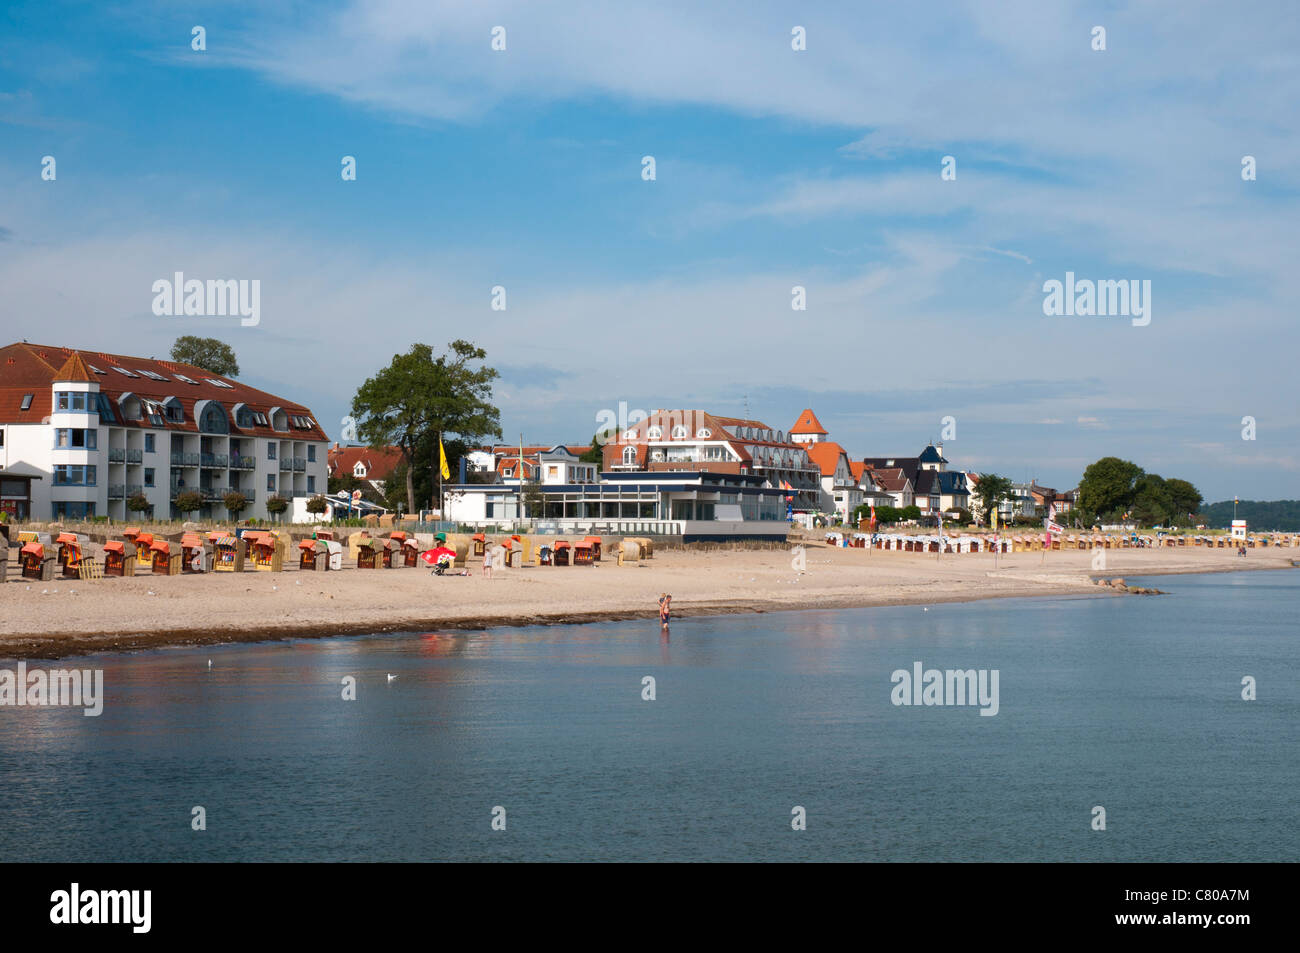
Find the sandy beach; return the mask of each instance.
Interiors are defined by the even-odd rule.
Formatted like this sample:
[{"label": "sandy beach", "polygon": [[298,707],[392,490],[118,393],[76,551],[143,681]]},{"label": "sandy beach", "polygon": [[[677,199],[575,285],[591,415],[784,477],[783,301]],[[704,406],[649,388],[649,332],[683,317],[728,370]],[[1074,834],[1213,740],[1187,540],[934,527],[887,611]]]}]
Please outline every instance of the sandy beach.
[{"label": "sandy beach", "polygon": [[33,581],[11,578],[0,590],[0,658],[52,658],[106,651],[396,631],[433,631],[655,617],[660,592],[671,592],[675,619],[710,614],[937,603],[1003,597],[1079,595],[1138,598],[1096,586],[1093,578],[1290,568],[1300,550],[1253,550],[1243,559],[1232,551],[1195,548],[1109,551],[1106,571],[1094,572],[1089,551],[1000,555],[995,570],[993,554],[934,555],[833,548],[810,543],[805,574],[795,573],[787,551],[662,551],[638,565],[617,566],[612,560],[588,566],[502,569],[484,579],[476,560],[471,560],[472,575],[436,577],[424,569],[318,572],[296,570],[155,577],[147,572],[130,579]]}]

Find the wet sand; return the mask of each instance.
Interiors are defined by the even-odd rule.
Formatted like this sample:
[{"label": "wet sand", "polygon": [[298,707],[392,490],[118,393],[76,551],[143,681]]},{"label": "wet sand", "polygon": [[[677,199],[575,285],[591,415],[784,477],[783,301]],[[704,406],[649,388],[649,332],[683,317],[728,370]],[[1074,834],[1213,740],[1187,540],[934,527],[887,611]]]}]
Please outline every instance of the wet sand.
[{"label": "wet sand", "polygon": [[478,560],[470,559],[471,576],[434,576],[426,569],[311,571],[255,572],[156,577],[146,572],[131,579],[29,581],[18,578],[16,563],[9,566],[9,580],[0,590],[0,658],[56,658],[98,652],[383,632],[421,632],[544,624],[563,624],[657,617],[659,593],[671,592],[675,619],[714,614],[935,603],[1006,597],[1081,595],[1129,597],[1095,585],[1093,578],[1291,568],[1300,548],[1251,550],[1243,559],[1230,550],[1196,548],[1108,550],[1106,570],[1093,571],[1091,551],[1005,554],[980,554],[919,554],[825,547],[814,543],[807,547],[807,572],[795,573],[788,551],[658,551],[652,559],[620,568],[610,559],[593,566],[541,567],[496,571],[491,579],[481,576]]}]

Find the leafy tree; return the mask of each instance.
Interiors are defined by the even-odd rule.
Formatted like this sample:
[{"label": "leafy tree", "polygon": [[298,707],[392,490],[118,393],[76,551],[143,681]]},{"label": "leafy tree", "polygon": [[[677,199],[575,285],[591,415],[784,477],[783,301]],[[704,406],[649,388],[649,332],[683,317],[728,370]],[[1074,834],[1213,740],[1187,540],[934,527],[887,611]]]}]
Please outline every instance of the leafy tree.
[{"label": "leafy tree", "polygon": [[421,461],[432,457],[435,468],[438,438],[452,433],[467,441],[501,435],[498,409],[490,403],[492,382],[499,376],[495,369],[477,363],[486,359],[486,352],[468,341],[457,340],[450,343],[447,353],[435,356],[431,345],[415,343],[407,353],[395,355],[390,365],[364,382],[352,400],[352,415],[359,420],[358,435],[371,446],[397,446],[407,466],[405,476],[407,512],[416,512],[415,471]]},{"label": "leafy tree", "polygon": [[545,497],[540,484],[535,480],[528,480],[523,484],[522,493],[522,500],[526,508],[526,512],[529,517],[534,519],[542,515]]},{"label": "leafy tree", "polygon": [[921,516],[921,512],[919,507],[915,505],[910,505],[899,510],[899,521],[914,521],[919,520]]},{"label": "leafy tree", "polygon": [[278,495],[274,495],[267,498],[265,505],[268,513],[278,516],[284,512],[289,506],[289,499]]},{"label": "leafy tree", "polygon": [[1181,479],[1174,478],[1165,481],[1165,489],[1172,503],[1174,517],[1181,523],[1189,522],[1193,514],[1199,513],[1203,500],[1202,495],[1192,483]]},{"label": "leafy tree", "polygon": [[246,496],[240,492],[233,490],[224,495],[223,500],[224,505],[233,518],[237,518],[239,513],[247,507],[248,503]]},{"label": "leafy tree", "polygon": [[142,493],[137,493],[129,498],[126,502],[126,507],[128,511],[140,513],[145,513],[152,510],[152,505],[146,496]]},{"label": "leafy tree", "polygon": [[187,491],[178,494],[174,501],[175,509],[184,516],[200,510],[204,504],[204,498],[200,493],[192,491]]},{"label": "leafy tree", "polygon": [[324,514],[330,505],[324,496],[318,494],[308,499],[305,507],[308,512],[315,515]]},{"label": "leafy tree", "polygon": [[1012,498],[1013,484],[1009,478],[993,473],[983,473],[978,476],[973,495],[978,502],[982,515],[988,517],[991,523],[993,513],[999,504]]},{"label": "leafy tree", "polygon": [[1134,500],[1138,479],[1144,475],[1143,469],[1132,462],[1115,457],[1105,457],[1086,467],[1079,484],[1079,506],[1087,513],[1099,518],[1120,514],[1130,509]]},{"label": "leafy tree", "polygon": [[603,449],[598,439],[604,435],[603,432],[593,435],[590,448],[580,455],[579,459],[583,462],[594,463],[600,465],[603,461]]},{"label": "leafy tree", "polygon": [[234,351],[230,346],[214,338],[185,335],[178,338],[173,345],[170,352],[171,359],[176,362],[192,365],[221,376],[235,378],[239,373],[239,368]]},{"label": "leafy tree", "polygon": [[1172,514],[1173,510],[1172,498],[1168,492],[1166,481],[1157,474],[1142,474],[1135,483],[1132,499],[1126,508],[1139,524],[1159,525],[1165,523]]}]

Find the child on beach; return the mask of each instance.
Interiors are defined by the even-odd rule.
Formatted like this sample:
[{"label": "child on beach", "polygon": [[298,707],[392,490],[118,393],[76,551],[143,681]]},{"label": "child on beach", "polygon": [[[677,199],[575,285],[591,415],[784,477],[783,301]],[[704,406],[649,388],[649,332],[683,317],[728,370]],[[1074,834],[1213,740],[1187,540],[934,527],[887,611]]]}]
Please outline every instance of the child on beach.
[{"label": "child on beach", "polygon": [[659,599],[660,613],[660,619],[662,627],[667,628],[669,624],[671,611],[671,595],[662,592]]}]

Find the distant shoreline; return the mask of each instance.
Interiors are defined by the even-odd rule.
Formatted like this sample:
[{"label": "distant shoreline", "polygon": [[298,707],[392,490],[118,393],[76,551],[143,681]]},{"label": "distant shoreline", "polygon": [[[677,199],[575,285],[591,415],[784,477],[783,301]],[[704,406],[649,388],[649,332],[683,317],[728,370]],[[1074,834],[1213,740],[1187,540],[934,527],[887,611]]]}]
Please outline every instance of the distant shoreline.
[{"label": "distant shoreline", "polygon": [[841,549],[810,544],[807,549],[808,573],[797,576],[785,551],[664,552],[638,566],[542,567],[497,571],[495,579],[483,579],[476,564],[471,577],[434,577],[422,569],[360,571],[221,574],[39,583],[12,579],[1,588],[8,611],[0,621],[0,659],[51,660],[100,653],[400,632],[479,631],[493,628],[583,624],[656,618],[658,592],[673,592],[674,617],[950,603],[999,598],[1125,595],[1096,585],[1093,579],[1285,569],[1300,558],[1300,549],[1258,550],[1243,559],[1229,550],[1119,550],[1108,554],[1109,568],[1094,572],[1089,551],[1002,554],[995,572],[993,554],[934,555]]}]

